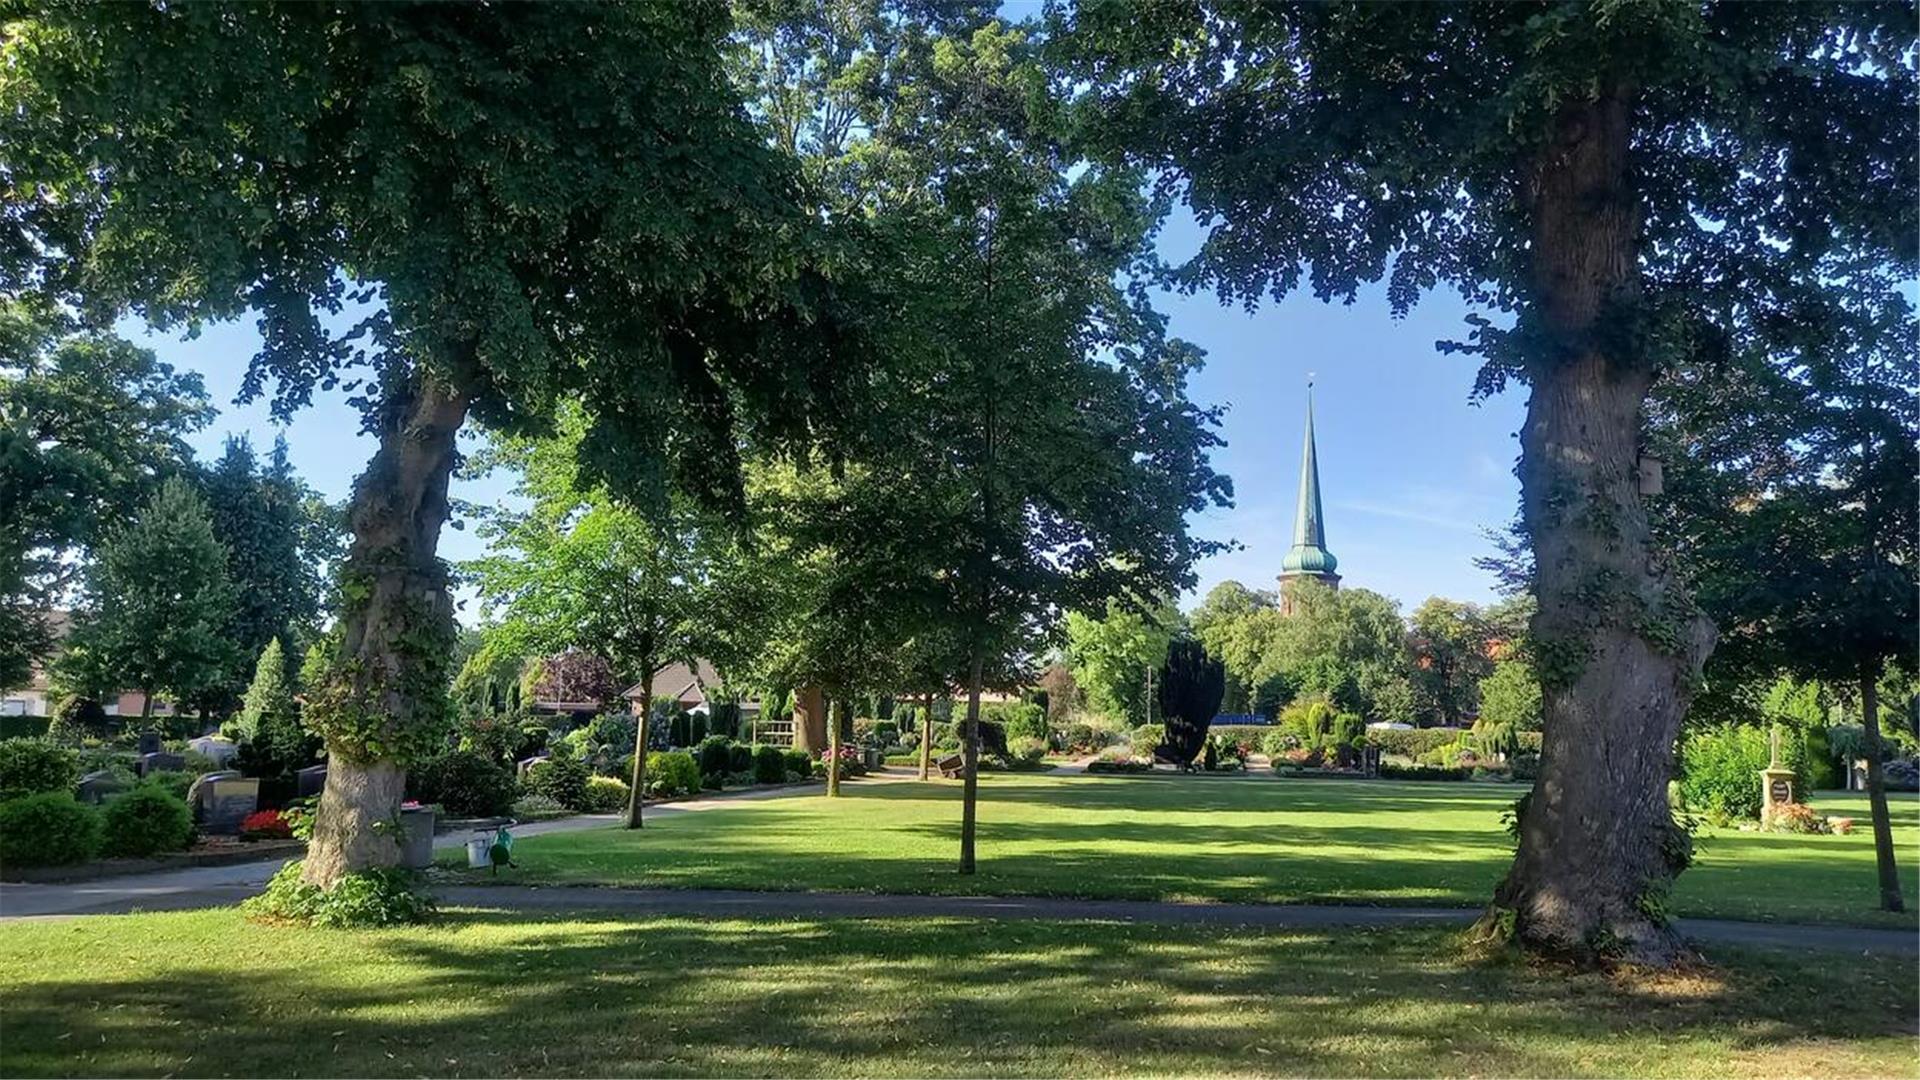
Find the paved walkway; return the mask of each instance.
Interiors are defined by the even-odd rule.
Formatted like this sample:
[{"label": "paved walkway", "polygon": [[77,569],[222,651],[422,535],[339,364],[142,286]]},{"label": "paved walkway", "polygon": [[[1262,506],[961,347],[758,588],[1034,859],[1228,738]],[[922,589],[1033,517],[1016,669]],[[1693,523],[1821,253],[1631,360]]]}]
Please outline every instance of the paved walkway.
[{"label": "paved walkway", "polygon": [[[149,873],[70,883],[0,883],[0,920],[22,917],[120,913],[136,910],[185,910],[234,904],[258,892],[287,859],[282,855],[255,862]],[[644,810],[647,817],[714,810],[744,802],[820,794],[823,784],[806,784],[736,792],[649,806]],[[516,838],[615,826],[623,819],[620,815],[581,815],[513,827]],[[473,833],[462,831],[444,834],[435,839],[435,850],[460,850]],[[859,785],[917,780],[917,773],[878,772],[855,782]]]}]

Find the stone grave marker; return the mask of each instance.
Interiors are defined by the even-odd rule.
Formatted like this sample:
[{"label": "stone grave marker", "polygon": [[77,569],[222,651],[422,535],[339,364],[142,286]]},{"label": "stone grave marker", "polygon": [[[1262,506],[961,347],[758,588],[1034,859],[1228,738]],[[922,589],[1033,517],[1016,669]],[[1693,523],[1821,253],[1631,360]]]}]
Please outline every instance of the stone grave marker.
[{"label": "stone grave marker", "polygon": [[77,801],[98,806],[108,795],[124,790],[125,785],[117,774],[109,770],[100,770],[88,773],[80,778],[76,792]]},{"label": "stone grave marker", "polygon": [[237,833],[243,820],[258,809],[259,797],[259,782],[258,778],[226,777],[211,780],[201,788],[201,828],[208,833],[229,834]]},{"label": "stone grave marker", "polygon": [[162,749],[162,741],[160,733],[156,731],[146,731],[139,734],[136,753],[142,756],[153,753],[159,753]]},{"label": "stone grave marker", "polygon": [[328,765],[323,763],[298,770],[296,774],[296,798],[305,798],[320,795],[324,788],[328,770]]},{"label": "stone grave marker", "polygon": [[137,759],[136,770],[141,777],[146,777],[157,771],[182,771],[186,768],[184,755],[161,751],[141,754]]}]

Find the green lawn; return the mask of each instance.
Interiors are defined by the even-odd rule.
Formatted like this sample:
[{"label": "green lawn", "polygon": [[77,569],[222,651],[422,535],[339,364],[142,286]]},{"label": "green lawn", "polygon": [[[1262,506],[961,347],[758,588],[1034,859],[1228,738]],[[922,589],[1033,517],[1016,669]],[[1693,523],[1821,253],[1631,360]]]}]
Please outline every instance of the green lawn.
[{"label": "green lawn", "polygon": [[0,1075],[465,1076],[1304,1074],[1355,1075],[1912,1076],[1919,997],[1908,960],[1729,953],[1714,972],[1667,978],[1586,975],[1464,959],[1446,932],[1266,932],[1112,924],[927,919],[764,922],[453,912],[424,928],[358,933],[252,926],[231,909],[8,925],[0,934]]},{"label": "green lawn", "polygon": [[[839,801],[814,796],[760,801],[712,811],[658,816],[639,834],[610,829],[525,839],[516,846],[517,880],[685,887],[1043,895],[1115,898],[1470,906],[1484,902],[1509,863],[1511,846],[1499,818],[1521,789],[1504,785],[1209,777],[991,774],[981,778],[979,873],[967,879],[957,876],[958,783],[849,784]],[[1680,915],[1905,927],[1916,925],[1917,859],[1903,863],[1909,915],[1877,913],[1873,851],[1864,798],[1834,795],[1815,801],[1827,813],[1855,815],[1861,827],[1851,836],[1792,836],[1709,829],[1698,839],[1699,863],[1681,878],[1674,901]],[[1920,806],[1910,794],[1895,801],[1897,848],[1910,856],[1920,838]]]}]

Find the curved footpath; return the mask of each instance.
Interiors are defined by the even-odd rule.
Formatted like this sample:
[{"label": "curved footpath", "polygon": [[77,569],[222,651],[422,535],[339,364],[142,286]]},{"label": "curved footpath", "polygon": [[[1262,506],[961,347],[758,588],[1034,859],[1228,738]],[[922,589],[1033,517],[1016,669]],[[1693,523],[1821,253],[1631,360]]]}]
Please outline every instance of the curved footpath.
[{"label": "curved footpath", "polygon": [[[487,884],[439,886],[433,891],[447,905],[528,912],[591,911],[642,914],[688,914],[750,918],[851,918],[934,917],[1122,921],[1287,928],[1465,926],[1478,917],[1479,909],[1100,900],[1041,897],[964,897],[915,895]],[[231,905],[259,891],[280,864],[277,860],[62,884],[0,884],[0,920],[198,909]],[[1920,955],[1920,934],[1904,930],[1683,918],[1677,925],[1688,938],[1702,944],[1900,955]],[[818,784],[760,792],[751,791],[649,807],[648,814],[702,812],[745,801],[815,794]],[[616,815],[590,815],[532,824],[516,830],[518,837],[605,827],[620,820]],[[437,849],[457,849],[466,843],[464,833],[438,837]],[[871,777],[884,783],[917,779],[911,773]]]}]

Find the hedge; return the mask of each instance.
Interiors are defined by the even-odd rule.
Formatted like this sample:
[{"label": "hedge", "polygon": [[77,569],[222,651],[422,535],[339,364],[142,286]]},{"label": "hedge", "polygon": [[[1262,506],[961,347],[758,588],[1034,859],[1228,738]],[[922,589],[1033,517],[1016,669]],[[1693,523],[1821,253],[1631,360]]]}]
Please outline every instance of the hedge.
[{"label": "hedge", "polygon": [[1455,741],[1465,734],[1467,729],[1459,728],[1418,728],[1405,730],[1391,729],[1370,729],[1365,732],[1367,745],[1379,748],[1382,753],[1414,758]]},{"label": "hedge", "polygon": [[0,740],[15,738],[35,738],[45,735],[51,722],[51,717],[19,715],[0,716]]},{"label": "hedge", "polygon": [[1470,777],[1472,770],[1464,767],[1408,766],[1399,766],[1382,762],[1379,767],[1378,774],[1381,779],[1424,781],[1464,781]]}]

